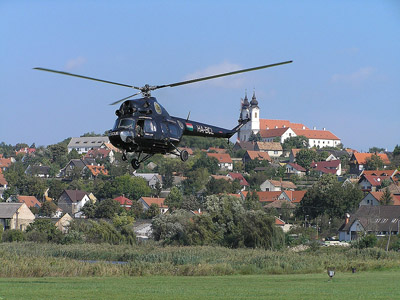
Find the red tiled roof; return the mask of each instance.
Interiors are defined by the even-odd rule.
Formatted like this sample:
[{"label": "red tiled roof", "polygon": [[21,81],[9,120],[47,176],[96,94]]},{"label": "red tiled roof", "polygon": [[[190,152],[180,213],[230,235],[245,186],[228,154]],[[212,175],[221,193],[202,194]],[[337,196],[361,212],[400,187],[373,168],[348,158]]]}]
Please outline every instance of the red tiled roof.
[{"label": "red tiled roof", "polygon": [[362,175],[359,180],[359,183],[364,179],[368,181],[371,185],[376,187],[381,185],[383,181],[384,180],[389,178],[386,176],[383,177],[371,175]]},{"label": "red tiled roof", "polygon": [[2,173],[1,168],[0,171],[0,185],[3,186],[8,185],[8,183],[5,178],[3,174]]},{"label": "red tiled roof", "polygon": [[264,160],[271,161],[271,159],[267,152],[256,151],[252,151],[248,150],[247,153],[251,160],[257,159],[260,160]]},{"label": "red tiled roof", "polygon": [[23,196],[19,195],[18,194],[17,199],[19,203],[24,203],[29,207],[41,207],[41,203],[39,202],[35,196]]},{"label": "red tiled roof", "polygon": [[12,163],[11,158],[0,158],[0,168],[6,168],[10,167],[10,166]]},{"label": "red tiled roof", "polygon": [[210,157],[214,157],[218,159],[219,163],[232,163],[232,160],[229,154],[221,153],[208,153],[206,154]]},{"label": "red tiled roof", "polygon": [[271,129],[265,130],[267,129],[262,129],[260,130],[260,134],[262,138],[266,138],[279,137],[283,135],[289,128],[279,128],[275,129]]},{"label": "red tiled roof", "polygon": [[227,149],[218,148],[214,147],[209,147],[208,151],[215,151],[217,153],[227,153]]},{"label": "red tiled roof", "polygon": [[239,180],[240,185],[245,186],[249,186],[249,184],[245,178],[244,178],[242,174],[238,173],[236,173],[230,172],[228,175],[235,180],[235,179]]},{"label": "red tiled roof", "polygon": [[306,172],[306,169],[305,169],[301,166],[295,163],[288,163],[288,165],[293,167],[295,170],[303,172]]},{"label": "red tiled roof", "polygon": [[304,196],[307,191],[306,190],[302,190],[300,191],[284,191],[284,192],[288,197],[291,201],[293,203],[300,203]]},{"label": "red tiled roof", "polygon": [[[368,158],[369,159],[376,153],[353,153],[354,156],[358,164],[362,164],[360,165],[366,164]],[[390,162],[387,155],[383,153],[378,153],[375,155],[378,155],[386,166],[390,164]]]},{"label": "red tiled roof", "polygon": [[362,170],[364,171],[360,174],[363,175],[371,175],[384,177],[385,176],[391,177],[398,173],[398,170]]},{"label": "red tiled roof", "polygon": [[222,175],[212,175],[210,176],[216,180],[222,179],[227,181],[231,181],[232,179],[226,176]]},{"label": "red tiled roof", "polygon": [[282,128],[289,127],[293,129],[309,129],[304,125],[300,123],[293,123],[287,120],[278,120],[264,119],[260,119],[260,129],[262,130],[269,129]]},{"label": "red tiled roof", "polygon": [[[384,192],[370,192],[370,193],[377,201],[381,201],[382,195],[383,197]],[[393,194],[391,194],[393,203],[392,205],[400,205],[400,197],[398,194],[397,196]]]},{"label": "red tiled roof", "polygon": [[104,166],[97,166],[87,165],[88,170],[89,169],[93,176],[97,176],[101,174],[104,175],[108,175],[108,170],[106,170]]},{"label": "red tiled roof", "polygon": [[127,205],[131,206],[133,204],[132,200],[129,199],[123,196],[119,196],[119,197],[112,199],[120,203],[120,205]]},{"label": "red tiled roof", "polygon": [[101,148],[95,148],[97,149],[92,149],[88,151],[88,152],[85,156],[85,158],[95,158],[99,157],[104,158],[108,157],[111,151],[112,150]]},{"label": "red tiled roof", "polygon": [[259,201],[262,202],[272,202],[278,199],[278,198],[282,192],[280,191],[259,191],[257,193],[259,197]]},{"label": "red tiled roof", "polygon": [[297,188],[295,184],[293,182],[287,181],[270,180],[267,181],[271,182],[269,183],[276,187],[280,187],[290,189],[295,189]]},{"label": "red tiled roof", "polygon": [[282,226],[286,224],[284,221],[277,217],[275,217],[275,225],[277,225]]},{"label": "red tiled roof", "polygon": [[158,207],[163,208],[168,208],[168,206],[164,204],[165,198],[161,198],[145,197],[141,197],[146,204],[150,207],[153,204],[157,204]]},{"label": "red tiled roof", "polygon": [[329,131],[325,130],[307,130],[297,129],[293,129],[297,136],[301,135],[306,137],[310,139],[317,139],[336,140],[340,140],[339,138]]}]

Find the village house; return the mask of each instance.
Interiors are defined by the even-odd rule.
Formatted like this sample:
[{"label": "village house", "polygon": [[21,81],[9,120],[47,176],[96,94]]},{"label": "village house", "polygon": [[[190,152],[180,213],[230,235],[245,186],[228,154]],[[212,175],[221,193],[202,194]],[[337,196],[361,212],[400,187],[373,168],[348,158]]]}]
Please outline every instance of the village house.
[{"label": "village house", "polygon": [[244,155],[242,161],[243,159],[243,163],[245,164],[250,161],[256,160],[263,161],[265,160],[269,162],[273,161],[271,159],[271,158],[267,152],[255,151],[248,150]]},{"label": "village house", "polygon": [[227,153],[227,149],[213,147],[209,147],[209,150],[208,148],[207,152],[214,153],[221,153],[219,154]]},{"label": "village house", "polygon": [[149,209],[152,204],[156,204],[159,208],[160,212],[160,214],[163,214],[167,212],[168,210],[168,206],[164,204],[165,198],[144,197],[142,197],[137,201],[143,206],[143,210],[145,211]]},{"label": "village house", "polygon": [[230,172],[227,175],[227,177],[231,178],[233,180],[238,180],[242,188],[241,190],[243,191],[244,190],[250,186],[246,179],[244,178],[242,174],[238,173]]},{"label": "village house", "polygon": [[233,151],[245,150],[246,151],[251,150],[249,151],[254,151],[255,143],[253,142],[244,141],[240,141],[238,140],[235,144],[233,148]]},{"label": "village house", "polygon": [[[360,203],[359,206],[366,205],[373,206],[377,206],[381,205],[381,200],[384,194],[385,193],[381,191],[379,192],[370,192],[366,195],[365,196]],[[392,200],[392,205],[400,205],[400,195],[397,195],[391,194]]]},{"label": "village house", "polygon": [[344,223],[339,230],[339,241],[349,241],[356,240],[366,234],[385,235],[396,235],[399,233],[400,211],[400,206],[389,206],[381,205],[377,206],[363,205],[352,215],[347,215]]},{"label": "village house", "polygon": [[366,166],[368,160],[371,159],[372,155],[377,155],[383,162],[384,166],[386,166],[390,164],[390,160],[388,158],[387,154],[381,153],[353,153],[349,162],[350,170],[350,174],[354,174],[358,175],[362,173],[363,170],[365,170]]},{"label": "village house", "polygon": [[140,173],[134,172],[133,176],[134,175],[136,177],[140,177],[146,180],[147,183],[150,188],[155,189],[157,184],[158,183],[162,188],[162,176],[157,173]]},{"label": "village house", "polygon": [[342,173],[341,162],[340,160],[331,160],[329,161],[325,161],[313,162],[311,163],[311,167],[314,171],[318,172],[321,176],[325,174],[333,174],[339,176],[341,176]]},{"label": "village house", "polygon": [[7,189],[8,185],[8,183],[4,176],[2,172],[2,169],[0,169],[0,199],[3,199],[3,194],[6,189]]},{"label": "village house", "polygon": [[306,175],[306,169],[305,169],[301,166],[295,163],[289,163],[287,164],[286,165],[286,174],[290,174],[291,175],[293,174],[298,176],[301,177]]},{"label": "village house", "polygon": [[293,192],[296,188],[296,185],[293,183],[289,181],[267,180],[265,180],[260,186],[261,191],[274,191],[293,190]]},{"label": "village house", "polygon": [[11,165],[13,162],[14,164],[16,160],[15,159],[11,157],[12,158],[3,158],[3,156],[4,155],[0,154],[0,168],[2,171],[6,171]]},{"label": "village house", "polygon": [[130,210],[132,206],[133,202],[133,201],[127,198],[123,195],[118,197],[113,199],[113,200],[118,202],[119,203],[121,207],[125,208],[126,210]]},{"label": "village house", "polygon": [[231,158],[229,154],[225,153],[207,153],[207,156],[216,158],[218,161],[219,168],[222,170],[227,170],[232,171],[233,169],[233,163]]},{"label": "village house", "polygon": [[12,195],[5,201],[8,203],[24,203],[30,208],[37,207],[35,208],[40,208],[42,204],[41,204],[35,196],[28,196],[16,195]]},{"label": "village house", "polygon": [[254,150],[257,151],[266,152],[271,157],[278,157],[282,155],[283,153],[283,151],[281,143],[277,142],[256,142],[255,145]]},{"label": "village house", "polygon": [[80,190],[64,190],[59,199],[58,200],[58,205],[63,211],[64,212],[76,218],[82,217],[82,213],[80,212],[82,208],[86,203],[90,201],[93,202],[91,199],[90,194],[84,191]]},{"label": "village house", "polygon": [[34,215],[25,203],[6,203],[2,202],[0,205],[0,226],[2,226],[3,230],[12,229],[16,229],[20,230],[25,231],[28,225],[32,223],[36,219]]},{"label": "village house", "polygon": [[105,137],[101,136],[99,137],[73,137],[70,141],[67,147],[68,149],[68,153],[75,149],[79,154],[83,154],[88,152],[88,151],[92,149],[97,149],[99,148],[104,144],[110,143],[108,137]]},{"label": "village house", "polygon": [[103,160],[103,161],[107,160],[111,163],[113,163],[115,159],[114,153],[112,150],[106,149],[99,147],[101,148],[97,148],[89,150],[85,156],[83,157],[88,158],[92,158],[98,160]]},{"label": "village house", "polygon": [[292,163],[296,162],[296,158],[297,154],[301,149],[296,149],[294,148],[290,150],[289,157],[289,162]]},{"label": "village house", "polygon": [[35,165],[29,165],[25,171],[25,174],[28,175],[37,177],[42,178],[49,178],[50,176],[50,168],[49,166]]},{"label": "village house", "polygon": [[59,219],[55,222],[55,226],[63,233],[68,233],[69,227],[73,219],[68,213],[66,213]]},{"label": "village house", "polygon": [[88,165],[83,169],[84,173],[87,169],[88,171],[89,177],[90,179],[94,179],[98,177],[99,175],[108,176],[108,170],[103,166]]},{"label": "village house", "polygon": [[390,176],[384,176],[366,175],[364,174],[359,178],[358,183],[362,191],[366,192],[370,192],[372,191],[374,192],[379,190],[384,181],[388,182],[389,184],[393,182]]}]

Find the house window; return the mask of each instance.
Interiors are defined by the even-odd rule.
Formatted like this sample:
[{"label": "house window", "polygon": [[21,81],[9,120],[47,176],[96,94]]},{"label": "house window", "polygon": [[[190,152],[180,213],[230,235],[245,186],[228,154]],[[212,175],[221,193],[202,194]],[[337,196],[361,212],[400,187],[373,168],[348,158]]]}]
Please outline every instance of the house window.
[{"label": "house window", "polygon": [[257,112],[255,112],[255,118],[257,118]]}]

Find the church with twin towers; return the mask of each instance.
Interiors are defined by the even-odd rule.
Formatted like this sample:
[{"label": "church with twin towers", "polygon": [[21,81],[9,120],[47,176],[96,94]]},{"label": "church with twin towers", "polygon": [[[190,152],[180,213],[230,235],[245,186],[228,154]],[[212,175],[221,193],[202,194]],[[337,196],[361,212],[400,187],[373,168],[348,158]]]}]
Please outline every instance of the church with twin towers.
[{"label": "church with twin towers", "polygon": [[240,117],[243,119],[251,118],[251,120],[240,129],[238,133],[238,141],[248,141],[252,135],[259,135],[261,137],[261,141],[267,142],[280,141],[281,144],[288,138],[298,136],[304,136],[309,139],[309,146],[318,148],[329,147],[335,147],[342,143],[341,142],[340,138],[324,128],[318,131],[315,127],[311,129],[300,123],[293,123],[287,120],[260,119],[260,110],[255,92],[254,90],[250,103],[246,92],[244,99],[241,100],[241,108]]}]

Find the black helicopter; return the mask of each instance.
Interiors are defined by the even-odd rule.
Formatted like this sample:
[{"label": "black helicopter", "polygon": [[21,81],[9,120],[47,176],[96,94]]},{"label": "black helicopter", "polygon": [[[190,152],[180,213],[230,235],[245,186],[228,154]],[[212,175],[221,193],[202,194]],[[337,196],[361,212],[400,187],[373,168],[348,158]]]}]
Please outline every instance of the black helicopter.
[{"label": "black helicopter", "polygon": [[[183,162],[188,159],[188,152],[185,150],[180,150],[178,147],[183,135],[223,138],[230,138],[243,126],[250,121],[250,117],[245,119],[239,118],[237,126],[230,130],[190,120],[176,117],[170,116],[163,106],[157,102],[156,98],[151,97],[151,91],[162,88],[178,86],[197,82],[266,68],[290,63],[293,61],[286,61],[278,63],[267,65],[199,78],[165,85],[151,86],[147,84],[143,87],[139,87],[65,72],[42,68],[38,67],[34,69],[87,79],[132,88],[140,91],[139,92],[114,102],[109,105],[114,105],[124,101],[118,110],[116,110],[117,119],[113,128],[108,135],[111,143],[116,147],[123,151],[123,160],[127,160],[126,153],[131,152],[138,155],[131,162],[133,168],[138,169],[141,163],[157,153],[164,154],[170,153],[179,156]],[[130,100],[129,99],[140,94],[144,97]]]}]

